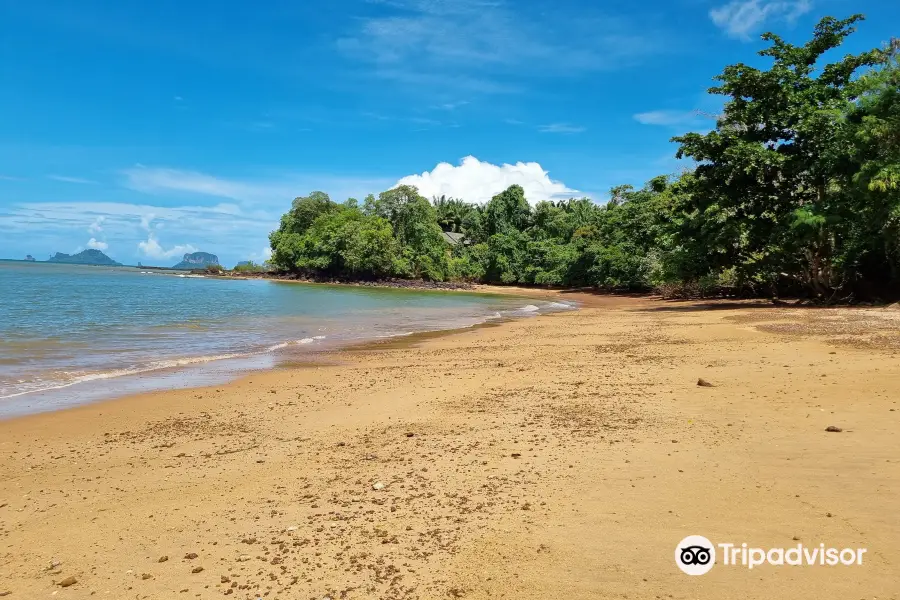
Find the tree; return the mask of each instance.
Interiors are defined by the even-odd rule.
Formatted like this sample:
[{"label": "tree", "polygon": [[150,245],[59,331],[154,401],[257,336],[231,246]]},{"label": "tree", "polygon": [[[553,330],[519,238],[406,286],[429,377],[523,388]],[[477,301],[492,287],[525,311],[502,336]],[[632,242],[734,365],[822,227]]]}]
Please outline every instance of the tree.
[{"label": "tree", "polygon": [[344,269],[349,274],[359,276],[368,276],[381,277],[391,275],[393,263],[396,257],[397,246],[389,223],[382,218],[371,216],[365,216],[360,213],[360,217],[347,223],[343,232],[343,239],[340,251]]},{"label": "tree", "polygon": [[851,159],[853,167],[843,185],[852,193],[856,227],[848,241],[845,254],[848,268],[854,267],[858,283],[866,286],[870,295],[878,288],[885,288],[900,281],[900,65],[898,59],[900,40],[894,39],[884,50],[884,61],[880,68],[865,74],[859,81],[867,90],[848,116],[852,134]]},{"label": "tree", "polygon": [[[584,286],[644,290],[656,287],[678,295],[742,291],[805,294],[824,301],[839,297],[897,294],[900,282],[900,41],[823,65],[823,57],[841,45],[862,17],[821,19],[808,43],[793,46],[771,32],[762,36],[769,46],[760,53],[772,62],[763,70],[740,63],[725,68],[710,91],[727,99],[713,131],[677,136],[679,158],[692,157],[696,166],[676,176],[655,176],[639,189],[630,185],[614,186],[605,205],[586,198],[538,202],[532,209],[521,186],[513,185],[479,206],[443,196],[428,202],[413,186],[401,186],[364,199],[361,210],[354,199],[338,205],[320,191],[295,200],[271,238],[274,267],[286,270],[364,277],[387,276],[433,279],[461,278],[491,283]],[[441,232],[464,232],[466,244],[448,245]]]},{"label": "tree", "polygon": [[487,255],[486,260],[487,264],[485,276],[489,282],[508,284],[520,283],[525,282],[525,276],[527,264],[527,236],[520,232],[508,228],[506,233],[498,233],[491,236],[487,245]]},{"label": "tree", "polygon": [[495,196],[484,206],[483,217],[484,233],[489,237],[495,235],[525,230],[530,223],[531,209],[525,198],[524,189],[518,185],[513,185]]},{"label": "tree", "polygon": [[433,206],[422,196],[414,186],[403,185],[380,194],[374,205],[374,214],[383,218],[391,223],[395,235],[401,247],[401,253],[404,260],[399,267],[400,272],[408,272],[410,276],[439,280],[446,279],[448,272],[448,259],[441,229],[437,223],[437,214]]},{"label": "tree", "polygon": [[878,49],[847,57],[819,68],[818,63],[823,54],[839,46],[852,32],[861,15],[842,20],[826,17],[816,26],[813,39],[800,47],[790,44],[771,32],[761,36],[771,45],[759,54],[774,59],[770,70],[760,70],[741,63],[727,66],[710,92],[729,97],[715,130],[707,134],[690,133],[672,139],[681,144],[677,157],[690,156],[700,163],[695,171],[694,207],[702,212],[712,209],[726,221],[737,221],[738,227],[729,227],[737,253],[737,266],[745,276],[776,285],[778,277],[788,277],[821,298],[832,294],[847,274],[835,270],[847,217],[839,183],[847,167],[848,128],[844,115],[865,89],[855,75],[859,69],[876,65],[883,57]]},{"label": "tree", "polygon": [[438,224],[443,231],[460,233],[464,231],[463,224],[471,211],[477,210],[475,205],[467,203],[460,199],[442,196],[431,199],[436,211]]},{"label": "tree", "polygon": [[319,216],[339,211],[339,206],[330,200],[327,193],[315,191],[308,196],[295,198],[289,211],[282,216],[279,229],[270,234],[270,246],[273,252],[271,262],[276,268],[288,270],[293,269],[298,258],[297,254],[301,237]]}]

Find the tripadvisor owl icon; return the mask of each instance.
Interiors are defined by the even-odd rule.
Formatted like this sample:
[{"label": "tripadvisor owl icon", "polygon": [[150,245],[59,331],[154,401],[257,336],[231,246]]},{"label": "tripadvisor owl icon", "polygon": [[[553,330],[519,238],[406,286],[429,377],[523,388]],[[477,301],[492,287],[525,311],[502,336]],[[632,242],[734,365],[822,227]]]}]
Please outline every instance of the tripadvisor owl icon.
[{"label": "tripadvisor owl icon", "polygon": [[685,573],[689,575],[702,575],[711,570],[715,563],[715,548],[712,542],[703,536],[696,535],[692,535],[683,539],[676,547],[674,555],[677,566]]}]

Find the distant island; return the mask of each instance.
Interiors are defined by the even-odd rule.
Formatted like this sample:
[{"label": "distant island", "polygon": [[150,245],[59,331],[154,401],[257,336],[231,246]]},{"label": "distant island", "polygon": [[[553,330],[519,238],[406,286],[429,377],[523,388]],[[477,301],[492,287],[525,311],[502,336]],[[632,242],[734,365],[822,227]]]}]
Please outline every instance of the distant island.
[{"label": "distant island", "polygon": [[28,262],[35,262],[36,260],[32,255],[28,254],[26,256],[24,260]]},{"label": "distant island", "polygon": [[100,251],[95,249],[88,249],[73,255],[58,252],[46,262],[55,263],[112,266],[123,266]]},{"label": "distant island", "polygon": [[174,269],[184,270],[193,269],[201,269],[211,265],[219,265],[219,259],[216,255],[204,252],[184,253],[182,261],[172,267]]}]

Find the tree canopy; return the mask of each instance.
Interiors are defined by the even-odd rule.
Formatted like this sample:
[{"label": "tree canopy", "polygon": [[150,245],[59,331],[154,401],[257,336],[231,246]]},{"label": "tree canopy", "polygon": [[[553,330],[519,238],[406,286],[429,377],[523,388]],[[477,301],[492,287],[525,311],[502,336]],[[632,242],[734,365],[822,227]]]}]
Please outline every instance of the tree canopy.
[{"label": "tree canopy", "polygon": [[823,18],[806,44],[792,45],[771,32],[761,36],[769,45],[758,54],[771,62],[766,70],[739,63],[725,68],[709,91],[727,100],[711,131],[676,136],[677,157],[693,159],[695,167],[678,174],[656,176],[639,189],[626,185],[614,187],[605,205],[586,198],[529,203],[522,186],[512,185],[481,205],[442,196],[429,202],[412,186],[401,186],[367,198],[360,208],[355,200],[338,205],[321,191],[296,199],[271,236],[272,265],[282,270],[352,277],[395,277],[627,289],[662,289],[672,293],[706,293],[716,291],[757,294],[799,293],[821,301],[897,294],[900,278],[900,42],[824,63],[854,31],[862,15],[845,19]]}]

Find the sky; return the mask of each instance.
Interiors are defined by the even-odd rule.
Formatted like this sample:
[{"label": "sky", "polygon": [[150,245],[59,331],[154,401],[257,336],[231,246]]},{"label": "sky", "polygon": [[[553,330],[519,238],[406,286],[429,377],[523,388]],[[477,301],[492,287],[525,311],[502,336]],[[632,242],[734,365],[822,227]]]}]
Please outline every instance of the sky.
[{"label": "sky", "polygon": [[724,66],[738,61],[765,67],[759,33],[773,30],[796,44],[807,40],[819,18],[862,12],[868,16],[840,53],[872,49],[899,33],[900,3],[879,0],[645,0],[641,2],[600,2],[587,0],[269,0],[265,2],[173,0],[0,0],[0,258],[38,258],[96,247],[124,264],[172,265],[186,252],[211,251],[226,265],[268,257],[268,235],[293,198],[320,189],[338,201],[386,190],[402,182],[417,185],[426,197],[443,194],[481,203],[512,184],[522,185],[530,202],[586,196],[603,203],[612,185],[640,185],[655,175],[680,171],[671,136],[711,128],[722,99],[705,93]]}]

